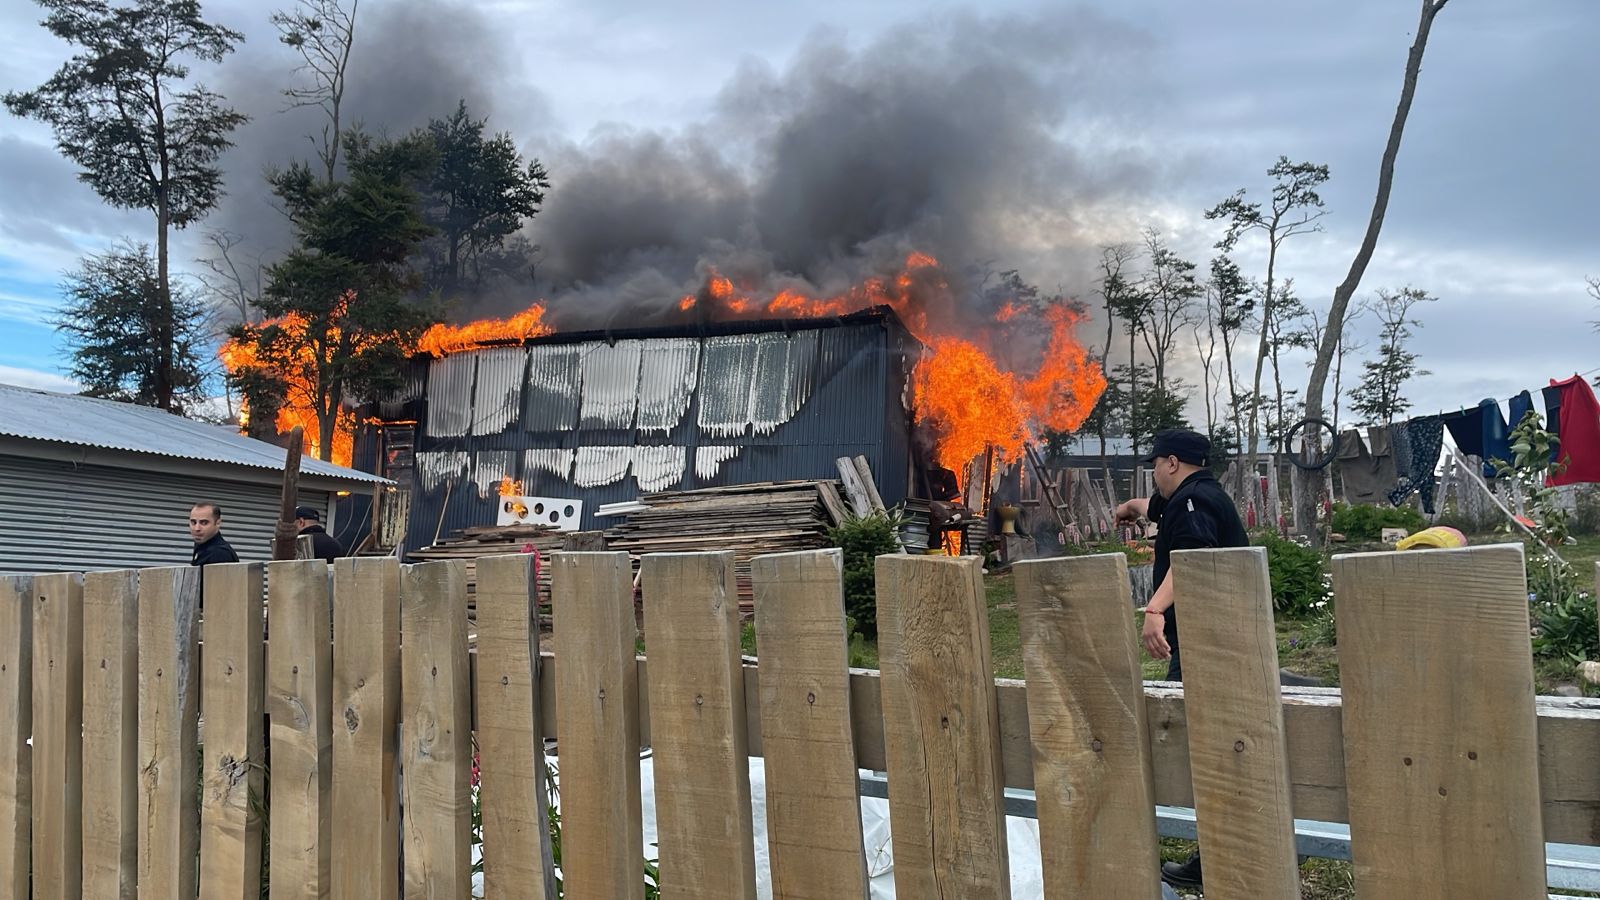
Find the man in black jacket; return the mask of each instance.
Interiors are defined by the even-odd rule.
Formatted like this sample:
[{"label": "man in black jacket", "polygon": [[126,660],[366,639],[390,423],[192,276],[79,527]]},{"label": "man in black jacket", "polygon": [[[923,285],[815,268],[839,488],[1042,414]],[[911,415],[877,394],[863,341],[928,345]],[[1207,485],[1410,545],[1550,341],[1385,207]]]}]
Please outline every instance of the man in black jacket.
[{"label": "man in black jacket", "polygon": [[330,562],[345,555],[343,548],[336,539],[327,533],[321,523],[320,514],[315,508],[307,506],[296,507],[296,522],[299,536],[311,536],[313,545],[313,557]]},{"label": "man in black jacket", "polygon": [[189,531],[194,544],[191,565],[203,566],[215,563],[229,563],[240,562],[237,554],[220,533],[222,511],[216,503],[202,502],[192,506],[189,518]]}]

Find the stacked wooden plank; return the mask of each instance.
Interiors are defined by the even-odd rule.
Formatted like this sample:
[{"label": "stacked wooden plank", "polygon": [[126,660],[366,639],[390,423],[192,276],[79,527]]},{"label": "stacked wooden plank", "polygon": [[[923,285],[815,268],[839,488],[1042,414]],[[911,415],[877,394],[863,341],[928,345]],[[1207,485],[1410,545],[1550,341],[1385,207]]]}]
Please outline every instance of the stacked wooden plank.
[{"label": "stacked wooden plank", "polygon": [[[529,546],[547,559],[549,554],[562,548],[566,536],[548,525],[523,525],[469,527],[424,548],[408,553],[407,560],[413,562],[461,559],[467,560],[468,595],[475,594],[476,580],[475,560],[479,557],[524,552]],[[541,605],[549,604],[549,565],[540,566],[539,591]]]},{"label": "stacked wooden plank", "polygon": [[624,522],[607,532],[608,547],[613,550],[624,550],[637,557],[647,553],[732,550],[736,555],[736,572],[742,611],[753,610],[749,560],[756,555],[828,547],[827,529],[843,514],[836,481],[772,482],[645,494],[638,499],[645,508],[628,513]]}]

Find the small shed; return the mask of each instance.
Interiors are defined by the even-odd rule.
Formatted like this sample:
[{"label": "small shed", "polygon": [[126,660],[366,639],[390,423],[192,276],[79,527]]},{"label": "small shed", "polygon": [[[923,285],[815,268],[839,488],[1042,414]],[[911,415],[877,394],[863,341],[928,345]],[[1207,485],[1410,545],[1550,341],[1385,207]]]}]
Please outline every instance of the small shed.
[{"label": "small shed", "polygon": [[[231,428],[183,418],[155,408],[0,384],[0,573],[29,573],[188,564],[192,549],[186,518],[193,502],[214,502],[224,510],[222,532],[244,561],[267,560],[279,507],[285,449],[240,435]],[[353,492],[367,493],[388,482],[374,475],[306,458],[301,465],[299,503],[321,510],[330,532],[338,532],[336,496]]]}]

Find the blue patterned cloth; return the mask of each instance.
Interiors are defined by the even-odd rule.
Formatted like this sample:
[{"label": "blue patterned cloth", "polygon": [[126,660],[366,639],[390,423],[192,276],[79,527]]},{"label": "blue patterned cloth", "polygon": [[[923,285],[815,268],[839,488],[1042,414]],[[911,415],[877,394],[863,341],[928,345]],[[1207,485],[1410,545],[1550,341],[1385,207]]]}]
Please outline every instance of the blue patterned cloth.
[{"label": "blue patterned cloth", "polygon": [[[1407,452],[1404,459],[1410,461],[1399,478],[1397,488],[1389,493],[1390,503],[1398,507],[1414,492],[1420,495],[1424,512],[1434,514],[1435,471],[1442,449],[1443,426],[1439,416],[1429,416],[1412,420],[1394,428],[1403,430]],[[1401,442],[1394,440],[1397,452]],[[1403,458],[1397,453],[1397,463]]]}]

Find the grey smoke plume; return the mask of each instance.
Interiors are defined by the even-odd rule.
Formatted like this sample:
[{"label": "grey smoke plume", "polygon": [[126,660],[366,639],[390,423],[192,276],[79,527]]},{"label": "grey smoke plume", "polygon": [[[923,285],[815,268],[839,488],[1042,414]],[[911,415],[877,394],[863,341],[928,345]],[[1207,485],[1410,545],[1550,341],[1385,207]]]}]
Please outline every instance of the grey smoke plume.
[{"label": "grey smoke plume", "polygon": [[555,185],[529,232],[543,252],[538,274],[562,327],[594,327],[674,316],[677,299],[701,286],[709,266],[756,291],[795,287],[830,295],[868,275],[894,271],[913,248],[934,255],[952,272],[977,263],[1016,269],[1046,286],[1085,284],[1098,245],[1124,224],[1107,222],[1152,189],[1158,172],[1142,153],[1119,146],[1098,147],[1084,137],[1121,112],[1117,108],[1143,40],[1135,33],[1088,11],[1070,11],[1030,17],[990,18],[965,13],[898,28],[862,48],[852,48],[838,34],[814,34],[781,73],[758,61],[745,61],[719,97],[714,116],[676,134],[611,129],[582,143],[557,143],[541,150]]}]

